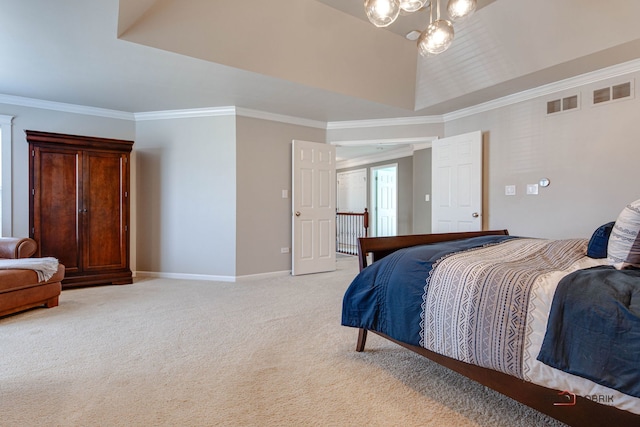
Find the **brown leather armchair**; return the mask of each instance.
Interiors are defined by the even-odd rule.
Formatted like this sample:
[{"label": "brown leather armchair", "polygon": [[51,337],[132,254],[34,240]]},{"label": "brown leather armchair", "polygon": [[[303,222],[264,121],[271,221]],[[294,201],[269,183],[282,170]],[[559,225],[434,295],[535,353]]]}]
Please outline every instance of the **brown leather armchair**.
[{"label": "brown leather armchair", "polygon": [[[65,266],[59,263],[57,272],[47,281],[39,281],[37,273],[33,270],[21,269],[0,269],[0,317],[38,306],[53,307],[58,306],[58,299],[61,292],[61,282],[64,278]],[[5,237],[0,239],[0,259],[14,259],[31,257],[37,251],[37,244],[33,239],[27,238]]]}]

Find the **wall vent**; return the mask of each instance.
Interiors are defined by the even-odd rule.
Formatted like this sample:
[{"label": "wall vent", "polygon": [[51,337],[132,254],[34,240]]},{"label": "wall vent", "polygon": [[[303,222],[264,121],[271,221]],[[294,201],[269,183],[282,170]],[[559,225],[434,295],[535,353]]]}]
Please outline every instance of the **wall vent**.
[{"label": "wall vent", "polygon": [[578,95],[575,95],[567,97],[550,101],[547,102],[547,114],[552,114],[561,112],[569,110],[577,109],[579,104],[578,101]]},{"label": "wall vent", "polygon": [[631,84],[632,83],[628,82],[623,84],[612,86],[612,99],[618,99],[623,98],[630,97],[631,93]]},{"label": "wall vent", "polygon": [[595,105],[613,101],[632,97],[633,89],[632,82],[628,82],[619,84],[604,88],[593,90],[593,104]]}]

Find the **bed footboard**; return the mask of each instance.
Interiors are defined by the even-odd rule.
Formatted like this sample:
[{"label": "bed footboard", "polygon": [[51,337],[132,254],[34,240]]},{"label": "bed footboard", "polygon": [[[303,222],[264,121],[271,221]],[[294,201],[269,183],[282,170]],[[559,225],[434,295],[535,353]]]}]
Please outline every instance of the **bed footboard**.
[{"label": "bed footboard", "polygon": [[492,230],[469,232],[463,232],[432,234],[406,235],[401,236],[381,237],[367,237],[358,239],[358,252],[360,271],[368,265],[367,260],[367,256],[371,253],[371,260],[374,262],[390,254],[399,249],[414,246],[468,238],[489,235],[509,235],[508,230]]}]

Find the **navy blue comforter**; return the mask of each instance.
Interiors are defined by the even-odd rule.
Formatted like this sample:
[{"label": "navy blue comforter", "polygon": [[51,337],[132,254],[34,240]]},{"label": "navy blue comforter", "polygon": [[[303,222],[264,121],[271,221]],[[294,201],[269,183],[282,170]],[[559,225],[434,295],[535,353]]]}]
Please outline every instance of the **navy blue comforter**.
[{"label": "navy blue comforter", "polygon": [[419,345],[420,341],[420,325],[422,300],[430,270],[434,262],[446,255],[464,250],[502,242],[516,237],[513,236],[491,235],[406,248],[396,251],[362,270],[347,290],[343,300],[342,325],[360,328],[380,332],[405,343]]},{"label": "navy blue comforter", "polygon": [[632,396],[640,397],[640,269],[617,270],[609,266],[602,266],[577,271],[566,276],[559,282],[552,305],[547,329],[538,360],[550,366],[588,379]]}]

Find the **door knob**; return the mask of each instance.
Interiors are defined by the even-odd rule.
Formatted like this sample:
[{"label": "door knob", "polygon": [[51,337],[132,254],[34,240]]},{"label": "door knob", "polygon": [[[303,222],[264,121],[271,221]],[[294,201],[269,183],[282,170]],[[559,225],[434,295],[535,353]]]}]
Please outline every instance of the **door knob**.
[{"label": "door knob", "polygon": [[475,218],[479,217],[479,214],[476,212],[475,211],[472,215],[473,218]]},{"label": "door knob", "polygon": [[296,217],[298,217],[302,214],[298,211],[295,212]]}]

